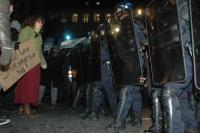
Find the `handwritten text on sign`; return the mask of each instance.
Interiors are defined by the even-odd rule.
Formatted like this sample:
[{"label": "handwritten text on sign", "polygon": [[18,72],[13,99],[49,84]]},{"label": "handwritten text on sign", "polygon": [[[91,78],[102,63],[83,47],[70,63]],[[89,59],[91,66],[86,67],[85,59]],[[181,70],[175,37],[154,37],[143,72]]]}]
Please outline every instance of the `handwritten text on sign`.
[{"label": "handwritten text on sign", "polygon": [[14,51],[13,50],[13,54],[10,65],[9,64],[9,69],[8,69],[5,71],[0,71],[0,81],[1,87],[2,87],[4,91],[8,90],[13,84],[21,78],[24,74],[30,70],[35,66],[40,63],[40,59],[36,51],[34,46],[36,45],[34,42],[34,40],[29,40],[31,41],[28,41],[19,45],[20,46],[18,50]]}]

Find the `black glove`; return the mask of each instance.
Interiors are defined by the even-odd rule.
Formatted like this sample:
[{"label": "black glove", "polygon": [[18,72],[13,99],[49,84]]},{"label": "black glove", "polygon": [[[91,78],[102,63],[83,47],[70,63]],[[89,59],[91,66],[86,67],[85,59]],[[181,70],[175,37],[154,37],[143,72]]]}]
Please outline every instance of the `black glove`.
[{"label": "black glove", "polygon": [[19,48],[19,42],[16,42],[14,48],[16,50],[20,49]]}]

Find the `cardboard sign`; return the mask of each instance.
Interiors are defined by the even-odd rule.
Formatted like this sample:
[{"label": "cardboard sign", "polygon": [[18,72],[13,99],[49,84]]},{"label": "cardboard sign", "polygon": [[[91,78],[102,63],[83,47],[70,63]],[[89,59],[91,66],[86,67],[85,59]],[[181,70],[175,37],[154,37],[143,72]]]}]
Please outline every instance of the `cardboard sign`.
[{"label": "cardboard sign", "polygon": [[15,51],[13,51],[13,55],[11,59],[11,62],[8,67],[8,69],[4,70],[6,71],[0,70],[0,82],[1,86],[5,92],[7,90],[17,81],[26,73],[38,64],[40,63],[40,59],[39,56],[35,50],[35,45],[34,40],[30,40],[30,41],[25,42],[19,45],[19,49]]}]

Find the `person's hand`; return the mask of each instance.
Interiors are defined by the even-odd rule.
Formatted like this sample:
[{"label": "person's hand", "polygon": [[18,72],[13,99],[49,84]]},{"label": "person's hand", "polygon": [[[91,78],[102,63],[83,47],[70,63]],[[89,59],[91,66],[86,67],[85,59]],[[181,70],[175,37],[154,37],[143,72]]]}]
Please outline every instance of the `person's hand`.
[{"label": "person's hand", "polygon": [[140,82],[139,80],[140,84],[140,85],[144,85],[146,80],[146,78],[142,76],[140,76]]},{"label": "person's hand", "polygon": [[9,64],[7,65],[0,65],[0,71],[4,72],[8,70],[9,68]]},{"label": "person's hand", "polygon": [[43,69],[47,69],[47,65],[46,64],[42,64],[41,67]]},{"label": "person's hand", "polygon": [[18,50],[19,48],[19,42],[16,42],[14,48],[14,50]]}]

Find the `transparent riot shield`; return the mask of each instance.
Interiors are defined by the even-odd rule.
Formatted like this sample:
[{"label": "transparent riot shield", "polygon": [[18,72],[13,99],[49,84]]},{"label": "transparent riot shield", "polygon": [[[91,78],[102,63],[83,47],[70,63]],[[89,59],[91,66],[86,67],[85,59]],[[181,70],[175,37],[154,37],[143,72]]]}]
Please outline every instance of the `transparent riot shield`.
[{"label": "transparent riot shield", "polygon": [[191,19],[190,20],[191,28],[192,34],[191,32],[192,38],[193,50],[193,54],[194,70],[194,76],[196,88],[200,89],[200,0],[189,0],[190,14]]},{"label": "transparent riot shield", "polygon": [[[69,77],[68,77],[70,81],[70,78],[72,78],[72,81],[76,81],[77,82],[79,77],[76,76],[79,76],[73,73],[79,73],[78,70],[79,63],[78,52],[76,47],[74,47],[73,49],[72,47],[69,58],[69,63],[70,63],[68,67],[68,73],[69,75],[68,74]],[[71,71],[71,76],[73,77],[70,77],[70,73],[69,71]]]},{"label": "transparent riot shield", "polygon": [[179,20],[177,8],[176,0],[152,0],[154,1],[150,2],[146,9],[145,14],[148,33],[149,45],[150,60],[152,75],[153,84],[156,85],[161,85],[168,82],[183,82],[185,79],[185,67],[183,57],[183,46],[181,40],[179,24]]},{"label": "transparent riot shield", "polygon": [[128,85],[135,85],[139,83],[139,78],[141,75],[141,68],[136,40],[134,25],[133,19],[132,17],[131,10],[128,11],[126,17],[122,18],[121,20],[117,21],[114,19],[110,22],[106,24],[106,36],[109,49],[113,73],[114,81],[115,84],[119,86]]},{"label": "transparent riot shield", "polygon": [[98,30],[96,30],[92,32],[91,37],[91,51],[92,65],[93,77],[93,81],[100,81],[101,79],[101,56],[100,41],[100,36]]},{"label": "transparent riot shield", "polygon": [[93,69],[92,59],[91,48],[91,42],[87,43],[86,45],[86,43],[82,43],[81,46],[80,51],[80,55],[79,59],[80,57],[79,63],[80,61],[79,69],[81,72],[81,83],[84,84],[88,83],[93,81],[93,75],[94,73],[92,69]]}]

